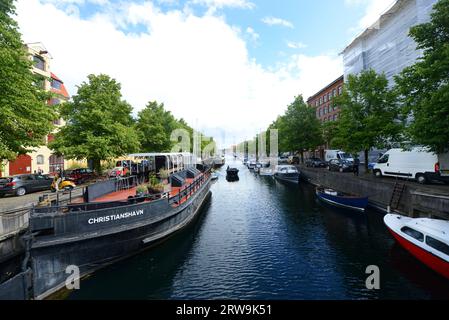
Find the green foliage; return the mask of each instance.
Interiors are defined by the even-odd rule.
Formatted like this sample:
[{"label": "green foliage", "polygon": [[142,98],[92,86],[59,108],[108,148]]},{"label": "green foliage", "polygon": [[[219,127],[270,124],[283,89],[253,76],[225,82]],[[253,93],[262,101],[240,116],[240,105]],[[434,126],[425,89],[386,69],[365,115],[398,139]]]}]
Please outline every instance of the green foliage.
[{"label": "green foliage", "polygon": [[159,175],[161,179],[168,179],[170,176],[170,171],[168,170],[163,169],[159,171]]},{"label": "green foliage", "polygon": [[271,125],[269,129],[279,129],[279,151],[283,152],[292,151],[299,151],[303,155],[304,151],[314,149],[318,146],[323,143],[320,122],[316,117],[314,109],[309,107],[303,100],[302,95],[295,98],[293,103],[289,105],[285,114],[281,116]]},{"label": "green foliage", "polygon": [[138,187],[137,185],[136,192],[138,194],[144,194],[148,192],[148,186],[144,185],[139,185]]},{"label": "green foliage", "polygon": [[334,145],[349,152],[355,153],[362,150],[367,151],[374,147],[382,148],[398,138],[401,132],[402,126],[398,121],[399,109],[397,102],[397,97],[394,91],[388,88],[388,82],[385,75],[379,75],[373,70],[364,71],[358,75],[350,75],[346,84],[345,89],[342,95],[334,98],[334,103],[338,104],[342,110],[338,121],[334,139],[331,141]]},{"label": "green foliage", "polygon": [[50,145],[58,154],[62,154],[68,159],[83,159],[87,158],[93,160],[96,171],[100,171],[100,161],[125,155],[139,149],[139,142],[131,115],[132,108],[126,101],[122,100],[121,85],[106,75],[88,75],[88,81],[78,87],[78,93],[73,98],[73,102],[66,103],[61,106],[61,115],[68,123],[55,135],[55,139]]},{"label": "green foliage", "polygon": [[404,106],[404,114],[411,121],[405,131],[414,143],[427,146],[436,153],[444,153],[449,151],[449,36],[449,0],[440,0],[434,7],[430,22],[413,27],[410,32],[410,36],[417,42],[418,48],[424,51],[423,57],[414,65],[407,68],[396,78],[397,88]]},{"label": "green foliage", "polygon": [[35,85],[38,81],[31,71],[31,62],[28,58],[28,54],[22,42],[17,24],[12,17],[16,14],[13,0],[1,0],[0,5],[0,111],[0,159],[7,159],[12,160],[19,154],[25,153],[31,148],[40,146],[45,136],[51,132],[53,128],[52,122],[57,116],[54,109],[46,103],[49,94],[40,89]]},{"label": "green foliage", "polygon": [[[139,112],[136,127],[141,143],[142,149],[146,152],[170,152],[173,144],[170,138],[173,131],[181,126],[170,112],[165,110],[164,104],[159,104],[155,101],[148,103],[144,110]],[[187,123],[183,123],[183,125],[187,127]]]}]

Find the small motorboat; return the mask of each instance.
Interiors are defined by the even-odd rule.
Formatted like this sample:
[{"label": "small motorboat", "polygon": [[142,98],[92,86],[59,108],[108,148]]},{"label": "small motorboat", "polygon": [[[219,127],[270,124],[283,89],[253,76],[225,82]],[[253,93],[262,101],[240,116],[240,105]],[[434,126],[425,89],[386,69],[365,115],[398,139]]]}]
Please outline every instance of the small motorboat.
[{"label": "small motorboat", "polygon": [[274,171],[271,169],[267,168],[264,168],[260,169],[260,173],[259,171],[260,176],[272,176],[274,175]]},{"label": "small motorboat", "polygon": [[284,181],[291,183],[299,184],[300,173],[296,167],[292,165],[279,165],[275,167],[274,177],[279,180]]},{"label": "small motorboat", "polygon": [[355,195],[347,193],[339,192],[329,188],[317,187],[316,192],[317,197],[321,200],[332,205],[353,210],[357,211],[364,212],[368,204],[368,197],[362,197]]},{"label": "small motorboat", "polygon": [[236,168],[230,168],[228,167],[226,172],[227,172],[226,180],[229,182],[238,181],[239,179],[239,175],[238,177],[239,170]]},{"label": "small motorboat", "polygon": [[217,172],[213,172],[215,173],[212,173],[211,177],[211,181],[212,179],[214,181],[219,179],[219,174]]},{"label": "small motorboat", "polygon": [[425,218],[411,218],[394,214],[387,214],[384,218],[384,222],[393,236],[399,244],[409,252],[416,258],[433,270],[449,280],[449,221]]},{"label": "small motorboat", "polygon": [[256,168],[257,162],[256,160],[250,160],[247,164],[248,169],[250,170],[254,170]]}]

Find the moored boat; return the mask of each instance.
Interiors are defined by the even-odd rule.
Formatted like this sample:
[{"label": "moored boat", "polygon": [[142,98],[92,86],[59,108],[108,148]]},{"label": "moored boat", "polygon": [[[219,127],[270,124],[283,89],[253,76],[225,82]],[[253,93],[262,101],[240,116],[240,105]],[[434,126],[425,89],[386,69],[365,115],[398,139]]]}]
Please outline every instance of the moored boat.
[{"label": "moored boat", "polygon": [[[28,287],[32,287],[31,299],[42,299],[64,287],[67,276],[67,268],[74,266],[79,268],[80,276],[85,276],[107,265],[145,250],[186,227],[193,222],[210,196],[211,177],[210,169],[205,168],[201,171],[194,165],[191,156],[185,154],[173,155],[166,154],[160,155],[152,155],[155,166],[170,172],[168,189],[142,195],[139,183],[133,183],[133,176],[125,183],[120,179],[114,179],[88,186],[82,198],[69,204],[38,207],[33,208],[29,222],[29,237],[26,260],[23,265],[33,272]],[[176,163],[171,160],[177,159]]]},{"label": "moored boat", "polygon": [[296,167],[292,165],[279,165],[275,167],[274,176],[276,179],[287,182],[297,184],[299,184],[300,173]]},{"label": "moored boat", "polygon": [[335,206],[349,209],[357,211],[364,212],[368,204],[368,197],[362,197],[348,193],[341,192],[328,188],[320,187],[316,187],[316,194],[319,199],[327,203]]},{"label": "moored boat", "polygon": [[232,168],[228,167],[226,172],[227,172],[226,180],[230,182],[237,181],[239,181],[239,175],[238,177],[239,170],[236,168]]},{"label": "moored boat", "polygon": [[430,268],[444,277],[449,280],[449,221],[425,218],[411,218],[394,214],[387,214],[384,218],[384,222],[393,236],[400,245],[416,258]]}]

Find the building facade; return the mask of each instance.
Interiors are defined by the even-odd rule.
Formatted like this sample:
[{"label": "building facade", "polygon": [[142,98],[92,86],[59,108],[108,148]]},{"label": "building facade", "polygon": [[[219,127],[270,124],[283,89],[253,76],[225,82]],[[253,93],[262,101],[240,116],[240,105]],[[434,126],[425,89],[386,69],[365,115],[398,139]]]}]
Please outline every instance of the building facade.
[{"label": "building facade", "polygon": [[346,80],[349,74],[357,74],[364,70],[374,69],[377,73],[384,73],[389,81],[390,86],[394,86],[394,76],[398,74],[405,68],[415,63],[422,54],[421,50],[417,50],[415,41],[409,35],[410,28],[418,24],[429,22],[433,6],[439,0],[397,0],[379,19],[377,22],[367,29],[348,46],[342,52],[344,66],[344,75]]},{"label": "building facade", "polygon": [[[35,148],[29,153],[25,155],[20,155],[13,161],[4,163],[3,172],[0,172],[0,176],[9,176],[17,174],[34,173],[41,173],[45,174],[54,173],[60,170],[64,170],[68,164],[64,158],[54,155],[47,145],[53,140],[54,134],[65,122],[61,119],[54,120],[55,127],[54,132],[45,137],[42,146]],[[51,72],[50,67],[51,56],[41,43],[26,44],[29,55],[29,59],[33,61],[32,72],[42,77],[39,84],[45,90],[53,93],[52,99],[47,102],[50,105],[56,105],[68,101],[70,97],[62,81],[55,74]]]},{"label": "building facade", "polygon": [[[340,112],[339,106],[333,103],[333,98],[338,96],[342,94],[343,90],[344,80],[344,76],[342,75],[331,83],[309,98],[307,102],[310,107],[314,108],[317,119],[318,119],[323,123],[335,121],[338,119]],[[329,148],[328,142],[326,144],[318,148],[313,152],[306,154],[306,157],[316,156],[317,157],[324,158],[324,150]]]},{"label": "building facade", "polygon": [[339,107],[332,102],[333,97],[336,97],[342,94],[343,87],[344,83],[344,77],[342,76],[337,79],[318,92],[307,100],[308,105],[315,109],[316,117],[322,122],[336,121],[338,118],[340,110]]}]

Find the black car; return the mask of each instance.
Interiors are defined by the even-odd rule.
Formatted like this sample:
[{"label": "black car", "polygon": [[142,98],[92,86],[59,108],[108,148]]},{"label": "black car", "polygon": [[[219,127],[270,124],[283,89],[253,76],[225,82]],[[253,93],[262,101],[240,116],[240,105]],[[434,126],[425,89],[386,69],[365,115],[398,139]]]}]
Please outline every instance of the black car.
[{"label": "black car", "polygon": [[345,160],[339,159],[332,159],[334,160],[330,160],[328,164],[328,170],[330,171],[349,172],[353,172],[354,170],[354,166],[353,162]]},{"label": "black car", "polygon": [[307,159],[305,163],[306,165],[306,167],[320,168],[324,168],[327,166],[325,162],[322,160],[318,158],[314,157]]},{"label": "black car", "polygon": [[22,196],[29,193],[46,190],[50,190],[53,179],[50,175],[32,174],[22,174],[10,177],[6,177],[0,178],[0,198],[8,194],[19,196]]}]

